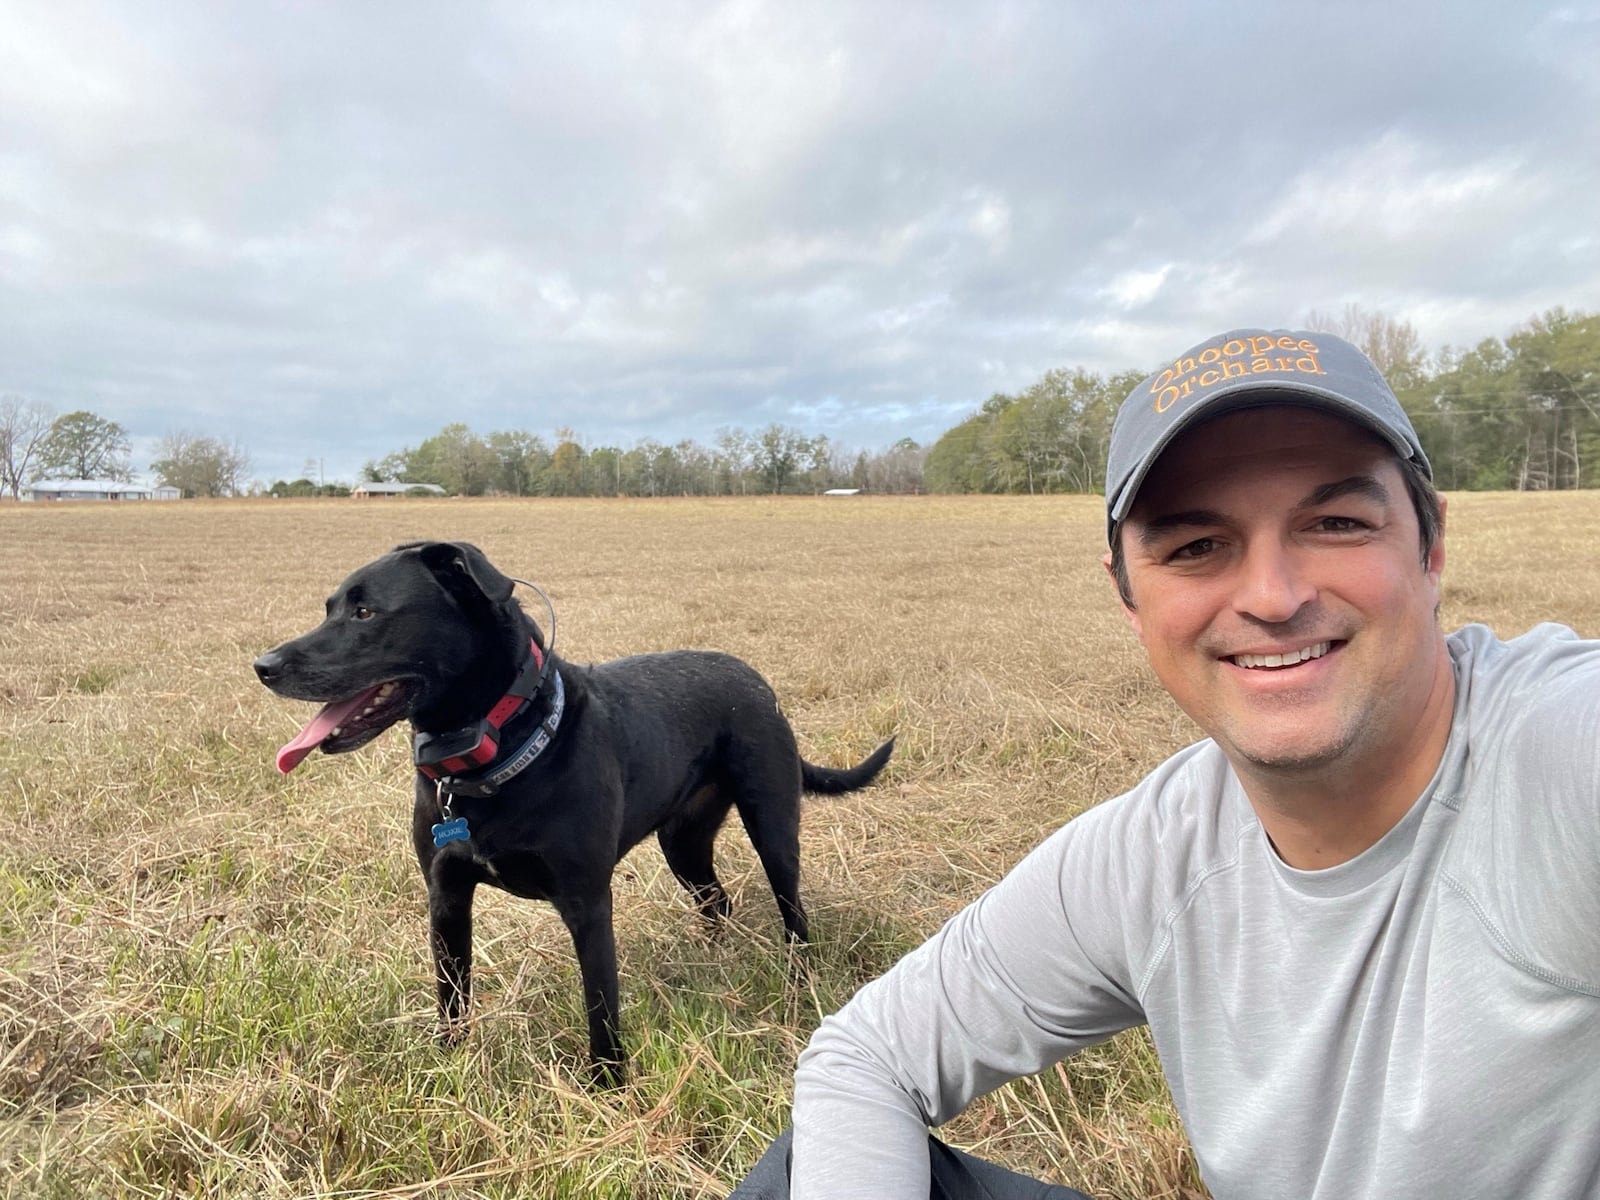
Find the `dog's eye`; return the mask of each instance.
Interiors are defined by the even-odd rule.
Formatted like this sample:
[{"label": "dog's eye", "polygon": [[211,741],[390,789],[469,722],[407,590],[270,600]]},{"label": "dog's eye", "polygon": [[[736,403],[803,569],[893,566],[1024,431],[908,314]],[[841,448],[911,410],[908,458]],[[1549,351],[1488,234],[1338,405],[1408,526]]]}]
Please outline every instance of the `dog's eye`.
[{"label": "dog's eye", "polygon": [[374,611],[365,605],[357,605],[354,609],[353,616],[355,620],[362,621],[368,620],[375,615]]}]

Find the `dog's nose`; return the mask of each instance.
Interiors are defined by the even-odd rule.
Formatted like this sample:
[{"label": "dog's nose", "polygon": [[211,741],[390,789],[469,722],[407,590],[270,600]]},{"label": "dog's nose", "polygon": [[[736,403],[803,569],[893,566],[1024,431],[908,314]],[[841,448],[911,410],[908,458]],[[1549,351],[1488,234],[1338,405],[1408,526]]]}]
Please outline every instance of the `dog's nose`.
[{"label": "dog's nose", "polygon": [[253,667],[258,677],[263,684],[269,685],[282,674],[283,657],[276,649],[264,654],[254,661]]}]

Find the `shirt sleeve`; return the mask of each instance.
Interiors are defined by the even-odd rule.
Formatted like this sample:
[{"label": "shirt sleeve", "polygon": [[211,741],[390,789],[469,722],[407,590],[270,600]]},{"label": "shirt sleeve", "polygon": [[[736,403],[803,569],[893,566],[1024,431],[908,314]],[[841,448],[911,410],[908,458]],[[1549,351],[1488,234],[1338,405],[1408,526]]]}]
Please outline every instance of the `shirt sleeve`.
[{"label": "shirt sleeve", "polygon": [[1479,900],[1479,917],[1489,926],[1500,950],[1528,971],[1563,988],[1587,995],[1600,995],[1600,643],[1577,639],[1569,630],[1547,624],[1511,644],[1522,650],[1474,712],[1485,746],[1475,770],[1487,778],[1480,790],[1495,801],[1484,815],[1472,814],[1472,835],[1478,839],[1474,861],[1484,865],[1481,878],[1462,881],[1460,885]]},{"label": "shirt sleeve", "polygon": [[1115,801],[1072,821],[1034,851],[1005,878],[821,1024],[799,1061],[795,1082],[793,1196],[798,1200],[849,1197],[925,1200],[929,1192],[927,1130],[961,1112],[974,1098],[1144,1020],[1134,989],[1129,947],[1146,940],[1149,910],[1130,894],[1124,859],[1107,848],[1121,837]]}]

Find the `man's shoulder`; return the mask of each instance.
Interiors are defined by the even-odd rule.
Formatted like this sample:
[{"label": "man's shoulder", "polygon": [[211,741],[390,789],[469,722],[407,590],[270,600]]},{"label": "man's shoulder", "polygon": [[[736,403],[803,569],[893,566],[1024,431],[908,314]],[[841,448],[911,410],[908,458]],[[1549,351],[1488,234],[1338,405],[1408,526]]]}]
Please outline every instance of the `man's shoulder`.
[{"label": "man's shoulder", "polygon": [[1061,911],[1081,952],[1124,983],[1132,994],[1165,943],[1172,923],[1198,892],[1237,868],[1251,829],[1260,830],[1219,748],[1205,740],[1177,752],[1128,791],[1097,804],[1066,823],[1016,866],[999,888],[1030,895],[1035,911]]},{"label": "man's shoulder", "polygon": [[1450,804],[1457,812],[1441,873],[1454,890],[1470,897],[1473,915],[1507,959],[1538,977],[1570,990],[1600,995],[1600,965],[1595,962],[1593,930],[1600,925],[1600,890],[1593,867],[1600,844],[1600,748],[1600,642],[1583,640],[1564,626],[1542,625],[1517,638],[1502,642],[1479,625],[1450,635],[1462,689],[1471,691],[1458,705],[1458,719],[1466,720],[1465,752]]},{"label": "man's shoulder", "polygon": [[1128,791],[1105,802],[1098,808],[1121,813],[1124,820],[1146,819],[1158,822],[1218,819],[1225,814],[1238,815],[1242,791],[1237,777],[1217,743],[1207,737],[1172,754]]},{"label": "man's shoulder", "polygon": [[1503,640],[1483,624],[1469,624],[1448,635],[1446,640],[1460,680],[1476,694],[1490,695],[1499,690],[1546,692],[1553,686],[1581,686],[1600,674],[1600,641],[1583,638],[1564,624],[1540,623],[1519,636]]},{"label": "man's shoulder", "polygon": [[1058,834],[1067,852],[1120,861],[1131,874],[1143,877],[1146,885],[1160,891],[1186,890],[1195,879],[1236,860],[1241,839],[1259,826],[1239,783],[1220,748],[1208,738],[1176,752],[1126,792],[1106,800],[1069,822]]},{"label": "man's shoulder", "polygon": [[1506,641],[1497,637],[1484,625],[1468,625],[1448,636],[1447,642],[1455,667],[1458,689],[1456,717],[1473,761],[1500,761],[1515,771],[1543,761],[1575,763],[1595,754],[1600,726],[1600,642],[1582,638],[1566,626],[1546,622]]}]

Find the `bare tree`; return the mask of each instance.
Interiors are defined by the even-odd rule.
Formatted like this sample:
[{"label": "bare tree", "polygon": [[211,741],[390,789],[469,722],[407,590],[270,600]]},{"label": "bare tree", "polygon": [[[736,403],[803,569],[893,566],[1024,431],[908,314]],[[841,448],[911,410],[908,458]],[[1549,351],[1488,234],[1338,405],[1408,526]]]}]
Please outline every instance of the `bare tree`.
[{"label": "bare tree", "polygon": [[158,447],[160,457],[151,464],[151,469],[164,483],[178,488],[184,497],[210,497],[241,495],[250,458],[238,443],[225,443],[209,437],[197,437],[181,431],[167,434]]},{"label": "bare tree", "polygon": [[0,397],[0,491],[9,490],[14,500],[20,499],[20,489],[27,477],[31,466],[52,427],[53,413],[41,404],[12,395]]},{"label": "bare tree", "polygon": [[920,445],[909,437],[903,437],[867,462],[867,479],[872,490],[883,493],[920,493],[923,489],[923,467],[928,454],[928,448]]},{"label": "bare tree", "polygon": [[755,442],[745,430],[735,427],[720,427],[716,432],[717,459],[720,470],[726,473],[727,492],[742,494],[746,493],[750,469],[755,455]]},{"label": "bare tree", "polygon": [[1399,321],[1381,312],[1369,312],[1350,302],[1338,318],[1312,309],[1306,320],[1307,329],[1336,334],[1360,348],[1377,366],[1392,388],[1399,390],[1410,386],[1419,380],[1425,369],[1425,356],[1418,333],[1409,321]]}]

